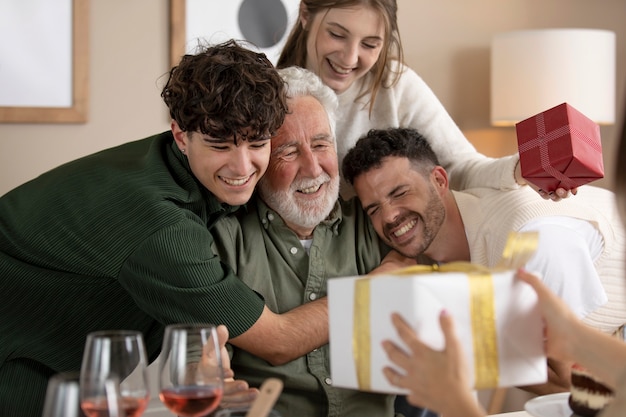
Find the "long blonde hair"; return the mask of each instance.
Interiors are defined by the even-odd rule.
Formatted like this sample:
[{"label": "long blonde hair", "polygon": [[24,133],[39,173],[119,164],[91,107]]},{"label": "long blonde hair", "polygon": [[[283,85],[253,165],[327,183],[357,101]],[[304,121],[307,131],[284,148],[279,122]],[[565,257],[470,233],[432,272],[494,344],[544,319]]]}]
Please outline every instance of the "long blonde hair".
[{"label": "long blonde hair", "polygon": [[[404,61],[403,50],[399,33],[397,19],[397,5],[396,0],[301,0],[300,14],[305,8],[310,17],[311,22],[318,13],[328,13],[329,9],[359,6],[370,7],[378,11],[383,19],[385,31],[384,42],[379,58],[370,71],[373,76],[371,84],[366,86],[359,96],[361,98],[369,94],[369,107],[370,115],[378,92],[382,88],[392,87],[400,78],[401,65],[395,65],[394,60],[403,65]],[[291,31],[277,63],[278,68],[294,66],[306,67],[307,53],[307,37],[309,33],[308,28],[303,28],[299,18]]]}]

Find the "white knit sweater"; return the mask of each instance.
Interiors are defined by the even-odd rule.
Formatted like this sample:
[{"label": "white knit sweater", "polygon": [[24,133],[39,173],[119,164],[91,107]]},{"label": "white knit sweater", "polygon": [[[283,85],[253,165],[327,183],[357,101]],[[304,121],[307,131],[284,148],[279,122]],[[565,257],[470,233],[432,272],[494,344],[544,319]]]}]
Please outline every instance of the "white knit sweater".
[{"label": "white knit sweater", "polygon": [[492,267],[500,260],[509,231],[519,231],[529,220],[550,216],[566,216],[588,221],[600,232],[604,241],[604,247],[600,256],[595,260],[594,264],[608,298],[608,302],[584,318],[585,322],[607,333],[611,333],[626,322],[626,234],[615,205],[614,194],[608,190],[587,185],[579,187],[577,195],[556,203],[549,200],[544,200],[528,187],[508,192],[496,191],[484,188],[453,192],[462,217],[470,249],[472,262]]},{"label": "white knit sweater", "polygon": [[[489,158],[477,152],[473,145],[468,141],[429,87],[412,69],[405,67],[399,81],[392,88],[381,88],[377,95],[371,117],[369,115],[368,95],[355,102],[364,85],[369,82],[370,74],[358,80],[347,90],[338,96],[339,100],[336,133],[340,167],[344,157],[357,140],[371,129],[382,129],[392,127],[407,127],[416,129],[426,138],[438,157],[440,163],[449,173],[452,189],[460,190],[472,187],[487,187],[506,190],[518,187],[514,178],[514,170],[519,159],[518,154],[497,159]],[[342,186],[342,195],[347,199],[355,194],[344,180]]]}]

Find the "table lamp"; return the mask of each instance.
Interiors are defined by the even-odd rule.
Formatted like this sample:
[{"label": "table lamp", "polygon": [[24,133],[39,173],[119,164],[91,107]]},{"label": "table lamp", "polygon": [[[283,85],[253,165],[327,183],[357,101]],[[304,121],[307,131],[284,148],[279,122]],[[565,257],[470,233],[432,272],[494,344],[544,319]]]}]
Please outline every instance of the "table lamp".
[{"label": "table lamp", "polygon": [[507,32],[498,34],[492,39],[491,58],[491,123],[495,126],[511,126],[520,121],[565,102],[577,109],[598,124],[611,124],[615,122],[616,37],[614,32],[594,29],[540,29]]}]

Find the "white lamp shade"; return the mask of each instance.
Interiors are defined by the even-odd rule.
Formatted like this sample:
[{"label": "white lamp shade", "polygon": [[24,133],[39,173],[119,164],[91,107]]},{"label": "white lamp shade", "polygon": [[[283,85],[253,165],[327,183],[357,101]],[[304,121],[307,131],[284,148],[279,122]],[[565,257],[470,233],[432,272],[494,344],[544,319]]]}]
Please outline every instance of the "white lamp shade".
[{"label": "white lamp shade", "polygon": [[566,102],[597,123],[602,124],[610,124],[615,122],[616,79],[615,60],[616,38],[614,32],[604,30],[586,29],[544,29],[500,33],[493,38],[491,52],[491,121],[493,125],[511,125],[562,103]]}]

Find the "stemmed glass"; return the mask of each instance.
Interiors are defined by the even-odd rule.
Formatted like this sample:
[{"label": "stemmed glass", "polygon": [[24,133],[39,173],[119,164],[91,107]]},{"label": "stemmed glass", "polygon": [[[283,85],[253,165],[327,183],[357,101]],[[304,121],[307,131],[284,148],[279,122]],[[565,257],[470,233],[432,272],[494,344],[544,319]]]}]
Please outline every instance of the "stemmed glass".
[{"label": "stemmed glass", "polygon": [[[81,368],[80,381],[80,394],[81,408],[88,417],[98,417],[109,416],[115,413],[129,417],[140,417],[146,409],[149,398],[148,376],[147,369],[147,357],[142,334],[136,331],[115,330],[113,331],[99,331],[88,334]],[[112,381],[115,381],[119,391],[117,402],[111,401]]]},{"label": "stemmed glass", "polygon": [[166,326],[159,366],[159,386],[160,398],[164,405],[174,413],[183,417],[198,417],[206,415],[216,409],[220,402],[223,394],[223,373],[221,353],[216,327],[209,324],[178,324]]},{"label": "stemmed glass", "polygon": [[50,378],[47,387],[44,405],[43,417],[85,417],[80,407],[79,392],[79,372],[69,372],[67,373],[59,373]]}]

